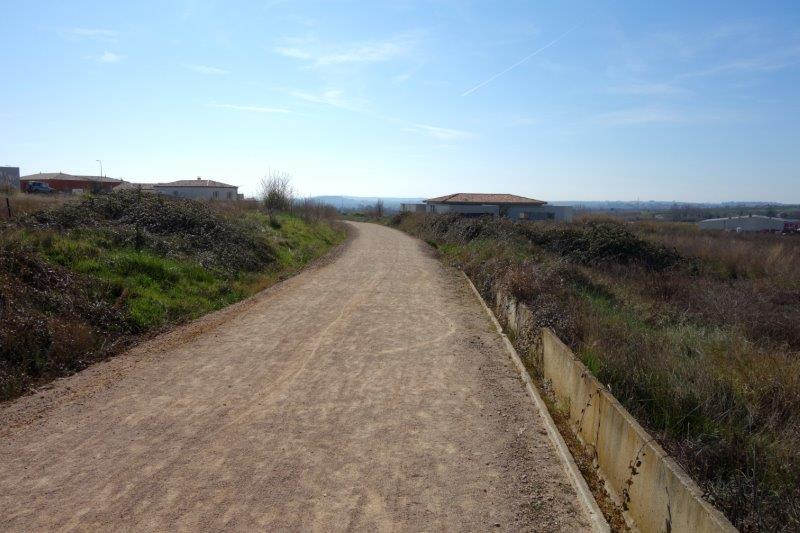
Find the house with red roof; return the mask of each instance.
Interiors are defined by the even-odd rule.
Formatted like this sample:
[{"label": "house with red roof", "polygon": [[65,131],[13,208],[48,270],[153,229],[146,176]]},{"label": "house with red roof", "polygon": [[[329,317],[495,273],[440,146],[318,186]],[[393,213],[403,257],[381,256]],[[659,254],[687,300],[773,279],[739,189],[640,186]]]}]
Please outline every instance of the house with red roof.
[{"label": "house with red roof", "polygon": [[123,183],[122,179],[109,178],[105,176],[77,175],[73,175],[61,172],[56,173],[37,173],[20,177],[20,186],[23,191],[27,191],[30,183],[36,182],[45,184],[55,191],[62,193],[72,193],[76,192],[87,193],[97,193],[110,192],[117,186]]}]

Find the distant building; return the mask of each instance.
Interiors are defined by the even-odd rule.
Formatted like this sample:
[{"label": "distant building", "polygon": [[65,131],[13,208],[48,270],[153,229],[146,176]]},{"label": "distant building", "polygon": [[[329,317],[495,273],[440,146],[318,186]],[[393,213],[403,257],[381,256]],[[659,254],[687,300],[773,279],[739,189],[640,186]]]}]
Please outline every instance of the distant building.
[{"label": "distant building", "polygon": [[20,178],[21,187],[23,191],[27,189],[27,183],[32,182],[38,182],[46,184],[56,191],[68,193],[80,192],[87,193],[110,192],[117,186],[124,182],[123,180],[98,176],[76,175],[72,175],[59,172],[60,173],[40,173],[24,176]]},{"label": "distant building", "polygon": [[196,180],[179,180],[174,182],[153,184],[153,190],[157,193],[175,197],[180,197],[201,200],[239,200],[238,187],[219,182],[198,177]]},{"label": "distant building", "polygon": [[425,212],[427,206],[423,203],[400,203],[400,212]]},{"label": "distant building", "polygon": [[704,220],[697,223],[700,229],[709,230],[719,230],[743,232],[790,232],[800,230],[800,221],[791,219],[763,216],[765,215],[752,215],[748,216],[739,216],[723,218],[717,218]]},{"label": "distant building", "polygon": [[18,167],[0,167],[0,189],[5,189],[7,188],[19,190],[20,188],[20,172]]},{"label": "distant building", "polygon": [[480,216],[489,215],[517,220],[544,220],[567,221],[572,220],[572,208],[568,206],[553,206],[544,201],[510,194],[458,193],[429,199],[424,201],[425,211],[431,213],[457,213],[467,216]]},{"label": "distant building", "polygon": [[144,192],[155,193],[154,186],[156,184],[148,183],[136,183],[124,181],[118,185],[113,188],[114,192],[120,191],[131,190],[138,190]]}]

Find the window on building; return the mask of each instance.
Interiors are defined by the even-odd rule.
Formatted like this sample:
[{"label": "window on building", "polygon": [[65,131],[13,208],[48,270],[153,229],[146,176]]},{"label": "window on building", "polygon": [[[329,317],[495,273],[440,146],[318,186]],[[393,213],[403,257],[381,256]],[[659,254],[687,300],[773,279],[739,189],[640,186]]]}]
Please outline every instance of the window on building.
[{"label": "window on building", "polygon": [[213,191],[213,196],[214,198],[218,198],[219,192],[220,191]]},{"label": "window on building", "polygon": [[232,192],[228,191],[227,194],[227,199],[232,199]]}]

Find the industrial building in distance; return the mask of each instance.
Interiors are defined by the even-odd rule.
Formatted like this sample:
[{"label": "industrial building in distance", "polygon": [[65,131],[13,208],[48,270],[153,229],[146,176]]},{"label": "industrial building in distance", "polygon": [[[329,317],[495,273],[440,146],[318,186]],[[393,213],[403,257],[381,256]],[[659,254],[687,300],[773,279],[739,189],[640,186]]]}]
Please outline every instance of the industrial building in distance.
[{"label": "industrial building in distance", "polygon": [[572,219],[572,208],[568,206],[558,206],[550,205],[545,201],[509,194],[469,193],[457,193],[449,195],[427,199],[421,204],[401,204],[401,210],[408,212],[454,213],[472,217],[489,215],[519,220],[544,220],[567,221]]},{"label": "industrial building in distance", "polygon": [[793,219],[789,219],[759,215],[746,215],[721,218],[716,218],[704,220],[697,223],[700,229],[709,230],[720,230],[742,232],[763,232],[786,233],[800,231],[800,221]]},{"label": "industrial building in distance", "polygon": [[19,189],[20,185],[20,176],[19,167],[4,166],[0,166],[0,189]]}]

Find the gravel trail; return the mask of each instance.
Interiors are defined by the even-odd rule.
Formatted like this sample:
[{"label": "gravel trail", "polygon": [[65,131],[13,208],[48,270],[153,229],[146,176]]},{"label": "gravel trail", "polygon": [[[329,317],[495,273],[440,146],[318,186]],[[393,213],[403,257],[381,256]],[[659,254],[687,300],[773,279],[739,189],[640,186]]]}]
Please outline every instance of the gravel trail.
[{"label": "gravel trail", "polygon": [[376,225],[352,223],[354,237],[335,259],[307,270],[253,298],[154,339],[122,355],[55,383],[47,389],[0,406],[0,530],[206,530],[387,531],[486,530],[579,531],[589,528],[575,494],[500,340],[466,283],[457,273],[442,266],[421,242],[395,230]]}]

